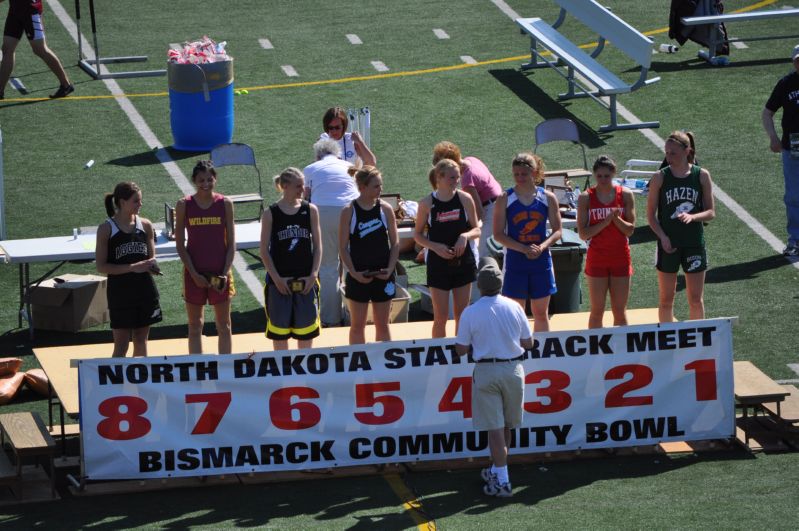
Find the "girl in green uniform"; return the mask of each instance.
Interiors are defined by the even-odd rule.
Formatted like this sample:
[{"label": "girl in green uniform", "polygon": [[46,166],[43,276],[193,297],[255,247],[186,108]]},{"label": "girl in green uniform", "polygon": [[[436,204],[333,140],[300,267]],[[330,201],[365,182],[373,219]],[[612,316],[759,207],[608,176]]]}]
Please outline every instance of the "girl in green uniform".
[{"label": "girl in green uniform", "polygon": [[703,291],[707,260],[703,228],[703,223],[712,220],[715,216],[711,177],[707,170],[694,164],[695,149],[693,134],[676,130],[667,139],[665,145],[666,159],[669,165],[652,176],[647,203],[647,221],[658,239],[656,262],[659,284],[659,322],[670,322],[674,321],[673,308],[678,271],[681,266],[685,274],[690,319],[704,319]]}]

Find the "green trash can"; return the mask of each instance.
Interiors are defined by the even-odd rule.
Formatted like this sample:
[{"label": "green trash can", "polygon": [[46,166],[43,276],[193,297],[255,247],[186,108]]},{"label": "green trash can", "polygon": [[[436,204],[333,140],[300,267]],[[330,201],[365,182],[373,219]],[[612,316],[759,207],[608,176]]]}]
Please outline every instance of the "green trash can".
[{"label": "green trash can", "polygon": [[580,274],[583,268],[583,257],[587,251],[587,244],[580,239],[576,232],[570,229],[562,229],[562,237],[558,242],[550,247],[557,289],[557,293],[551,297],[549,307],[549,314],[564,313],[572,313],[580,311],[581,297],[581,289]]}]

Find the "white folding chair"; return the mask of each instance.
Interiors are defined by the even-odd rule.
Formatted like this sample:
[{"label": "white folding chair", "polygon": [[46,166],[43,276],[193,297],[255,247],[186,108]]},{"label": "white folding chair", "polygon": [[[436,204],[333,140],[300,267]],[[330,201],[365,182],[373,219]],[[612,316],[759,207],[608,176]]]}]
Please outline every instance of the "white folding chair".
[{"label": "white folding chair", "polygon": [[249,145],[241,143],[230,143],[228,144],[220,144],[212,149],[210,155],[211,160],[216,168],[231,166],[248,166],[253,168],[257,181],[258,192],[227,195],[235,203],[259,203],[258,216],[254,218],[243,218],[246,219],[259,219],[263,210],[263,201],[261,175],[256,163],[253,150]]},{"label": "white folding chair", "polygon": [[576,125],[572,120],[564,118],[555,118],[546,120],[538,124],[535,129],[535,144],[534,153],[536,153],[539,146],[547,143],[559,141],[568,141],[578,145],[582,151],[583,163],[582,169],[588,168],[585,148],[580,139],[578,129]]},{"label": "white folding chair", "polygon": [[[625,169],[620,172],[620,176],[624,178],[635,177],[640,177],[651,178],[652,175],[658,171],[662,163],[661,161],[657,161],[640,159],[630,159],[625,164]],[[646,170],[640,169],[633,169],[637,167],[655,168]]]}]

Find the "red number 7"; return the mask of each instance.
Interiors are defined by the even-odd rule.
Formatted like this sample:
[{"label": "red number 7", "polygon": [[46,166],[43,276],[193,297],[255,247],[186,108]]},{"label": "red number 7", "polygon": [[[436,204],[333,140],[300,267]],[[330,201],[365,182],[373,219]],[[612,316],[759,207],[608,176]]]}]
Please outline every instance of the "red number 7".
[{"label": "red number 7", "polygon": [[189,394],[184,397],[187,404],[204,402],[208,405],[203,411],[196,424],[191,435],[200,434],[209,434],[214,432],[232,401],[232,397],[230,392],[223,393]]}]

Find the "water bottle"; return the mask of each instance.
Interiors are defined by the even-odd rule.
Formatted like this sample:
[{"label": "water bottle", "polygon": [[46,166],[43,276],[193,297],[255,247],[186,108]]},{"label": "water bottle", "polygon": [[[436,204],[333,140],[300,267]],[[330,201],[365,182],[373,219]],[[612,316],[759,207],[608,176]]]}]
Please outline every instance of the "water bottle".
[{"label": "water bottle", "polygon": [[670,54],[675,53],[679,50],[679,47],[676,45],[665,43],[663,43],[659,45],[659,52],[664,53]]},{"label": "water bottle", "polygon": [[727,56],[714,56],[710,61],[712,65],[717,66],[727,66],[729,63],[729,57]]}]

